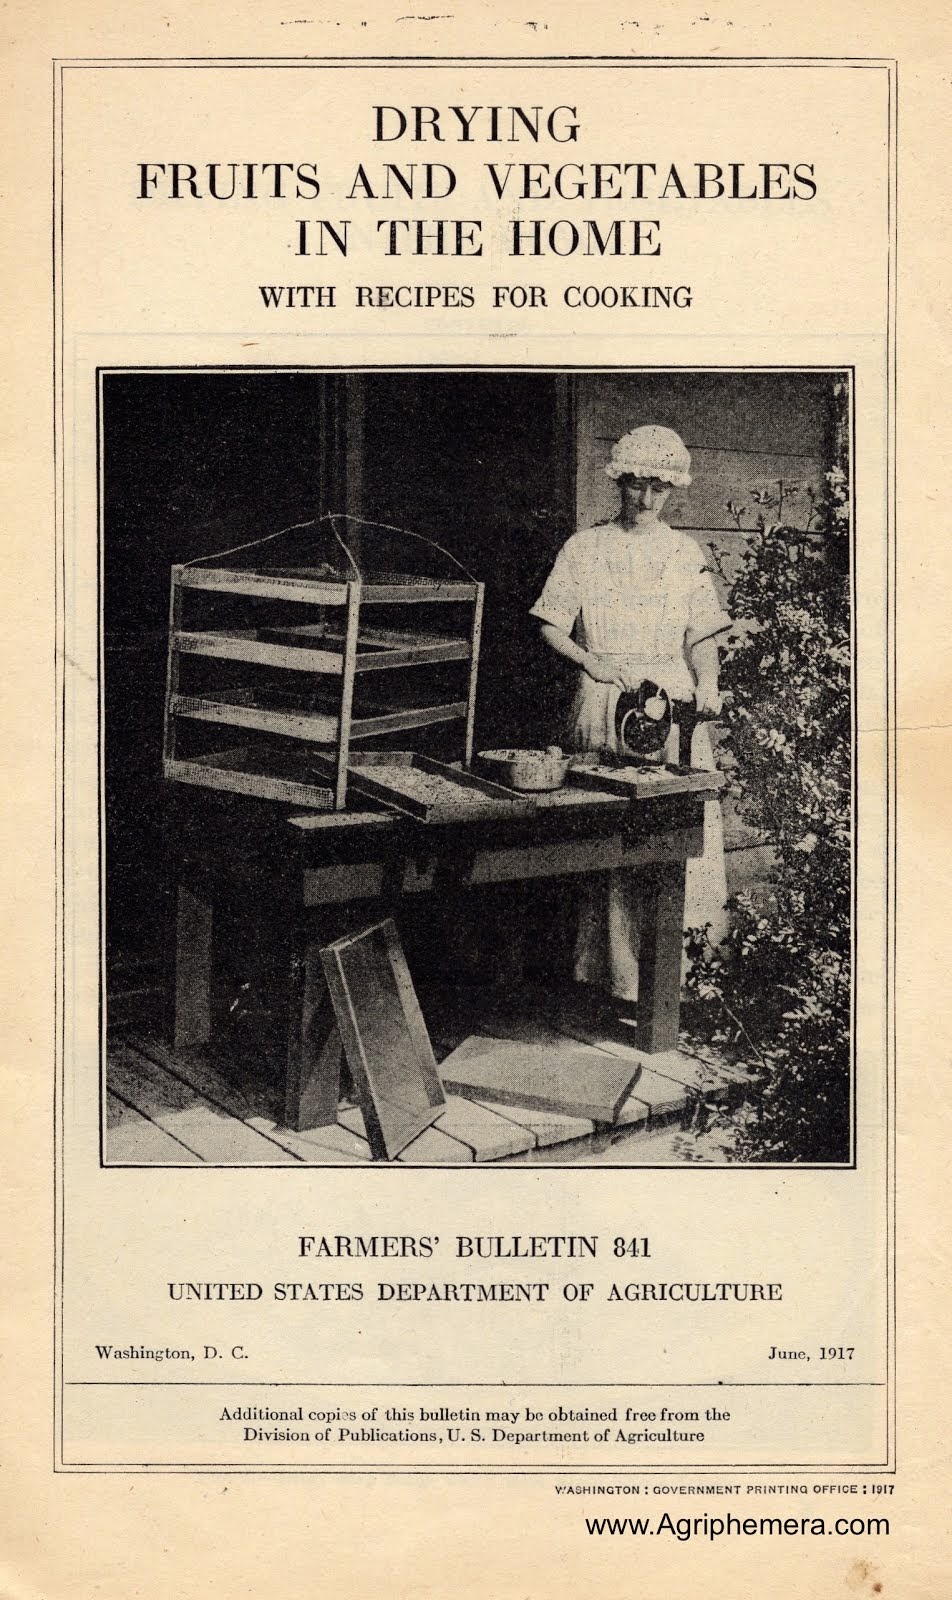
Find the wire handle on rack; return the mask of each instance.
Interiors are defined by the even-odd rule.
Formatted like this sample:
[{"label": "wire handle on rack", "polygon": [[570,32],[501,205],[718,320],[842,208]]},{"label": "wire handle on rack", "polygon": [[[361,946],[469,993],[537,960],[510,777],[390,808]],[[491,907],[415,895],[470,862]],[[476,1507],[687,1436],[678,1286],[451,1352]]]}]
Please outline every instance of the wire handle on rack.
[{"label": "wire handle on rack", "polygon": [[474,577],[453,554],[436,541],[405,528],[364,519],[350,514],[335,512],[326,512],[320,517],[288,526],[268,535],[219,551],[196,557],[182,565],[187,567],[213,561],[265,545],[289,533],[317,527],[324,522],[328,523],[350,566],[358,583],[362,581],[360,570],[336,524],[337,520],[358,524],[362,528],[377,528],[420,541],[441,552],[470,581],[475,581]]}]

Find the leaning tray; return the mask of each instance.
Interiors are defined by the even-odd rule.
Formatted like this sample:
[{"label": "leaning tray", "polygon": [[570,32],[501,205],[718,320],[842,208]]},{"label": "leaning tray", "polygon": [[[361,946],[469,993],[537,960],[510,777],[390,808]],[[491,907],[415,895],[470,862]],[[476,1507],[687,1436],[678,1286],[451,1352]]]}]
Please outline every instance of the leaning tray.
[{"label": "leaning tray", "polygon": [[348,788],[387,807],[430,824],[464,823],[469,821],[504,820],[532,814],[536,808],[535,797],[517,795],[510,789],[481,778],[459,767],[450,766],[416,752],[387,751],[352,753],[348,762]]}]

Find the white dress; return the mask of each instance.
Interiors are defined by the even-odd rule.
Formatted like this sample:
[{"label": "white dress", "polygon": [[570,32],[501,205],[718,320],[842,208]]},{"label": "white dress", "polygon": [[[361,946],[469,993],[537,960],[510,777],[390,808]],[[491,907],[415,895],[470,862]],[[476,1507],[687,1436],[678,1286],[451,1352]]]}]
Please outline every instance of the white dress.
[{"label": "white dress", "polygon": [[[573,636],[586,650],[618,663],[635,681],[648,678],[661,685],[672,699],[692,700],[695,684],[686,653],[686,631],[694,629],[694,640],[713,635],[728,625],[699,545],[687,535],[656,519],[634,530],[612,523],[577,532],[562,548],[531,614]],[[602,987],[623,1000],[637,999],[640,911],[636,875],[628,869],[592,875],[583,882],[575,958],[575,979]],[[716,800],[705,805],[704,855],[687,863],[685,927],[709,925],[714,943],[726,933],[726,887],[721,806]],[[614,718],[619,689],[597,682],[581,672],[567,739],[575,750],[616,749]],[[702,726],[694,737],[694,764],[712,770],[714,763],[708,732]]]}]

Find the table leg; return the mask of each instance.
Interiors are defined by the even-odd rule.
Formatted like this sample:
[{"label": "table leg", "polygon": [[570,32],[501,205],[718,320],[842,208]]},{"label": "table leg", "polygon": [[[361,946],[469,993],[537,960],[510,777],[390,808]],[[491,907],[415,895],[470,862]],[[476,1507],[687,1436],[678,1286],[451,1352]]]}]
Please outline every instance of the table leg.
[{"label": "table leg", "polygon": [[678,1042],[686,863],[681,859],[645,869],[639,876],[642,893],[642,917],[639,971],[639,992],[636,1046],[650,1054],[676,1049]]},{"label": "table leg", "polygon": [[213,911],[210,897],[180,882],[176,892],[174,952],[174,1006],[171,1031],[174,1048],[203,1043],[210,1038],[212,1030]]}]

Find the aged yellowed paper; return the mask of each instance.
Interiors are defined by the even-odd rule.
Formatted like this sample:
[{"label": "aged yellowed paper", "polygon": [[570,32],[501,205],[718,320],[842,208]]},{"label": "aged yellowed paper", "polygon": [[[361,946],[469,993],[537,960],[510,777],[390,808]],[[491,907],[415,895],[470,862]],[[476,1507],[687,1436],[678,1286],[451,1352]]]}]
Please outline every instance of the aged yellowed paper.
[{"label": "aged yellowed paper", "polygon": [[[493,6],[465,18],[327,12],[316,18],[40,16],[13,20],[8,267],[14,359],[4,461],[10,476],[10,1241],[4,1581],[12,1594],[208,1592],[548,1594],[555,1588],[939,1595],[948,1584],[941,1223],[944,825],[939,675],[946,569],[936,496],[944,323],[940,90],[949,37],[941,16],[801,18],[553,8],[530,19]],[[681,929],[708,923],[707,952],[682,972]],[[698,714],[718,718],[720,777]]]}]

